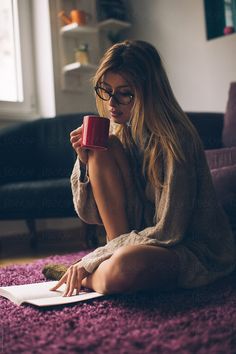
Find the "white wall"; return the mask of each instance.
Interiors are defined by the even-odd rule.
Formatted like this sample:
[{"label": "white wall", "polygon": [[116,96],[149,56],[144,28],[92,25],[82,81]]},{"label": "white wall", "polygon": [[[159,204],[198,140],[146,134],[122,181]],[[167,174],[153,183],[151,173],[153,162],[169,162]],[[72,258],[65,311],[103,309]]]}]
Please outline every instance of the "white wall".
[{"label": "white wall", "polygon": [[157,47],[164,61],[170,81],[176,97],[184,110],[191,111],[225,111],[229,86],[231,81],[236,81],[236,34],[208,41],[206,39],[205,29],[204,6],[203,0],[129,0],[131,10],[133,25],[131,30],[128,34],[129,37],[149,41]]}]

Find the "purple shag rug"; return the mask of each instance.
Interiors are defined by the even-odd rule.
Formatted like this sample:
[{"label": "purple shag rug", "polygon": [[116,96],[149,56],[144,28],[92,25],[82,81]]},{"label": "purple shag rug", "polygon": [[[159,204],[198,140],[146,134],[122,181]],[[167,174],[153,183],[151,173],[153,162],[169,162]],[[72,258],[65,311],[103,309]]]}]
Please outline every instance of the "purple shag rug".
[{"label": "purple shag rug", "polygon": [[[153,353],[198,353],[203,354],[236,353],[236,272],[208,286],[192,290],[180,290],[166,293],[152,294],[113,295],[80,303],[44,309],[39,309],[30,305],[18,306],[0,296],[0,353],[57,353],[110,353],[140,353],[144,354]],[[89,252],[80,252],[62,256],[52,256],[27,265],[13,265],[0,269],[0,286],[13,285],[45,281],[41,271],[43,265],[50,262],[57,262],[69,264]]]}]

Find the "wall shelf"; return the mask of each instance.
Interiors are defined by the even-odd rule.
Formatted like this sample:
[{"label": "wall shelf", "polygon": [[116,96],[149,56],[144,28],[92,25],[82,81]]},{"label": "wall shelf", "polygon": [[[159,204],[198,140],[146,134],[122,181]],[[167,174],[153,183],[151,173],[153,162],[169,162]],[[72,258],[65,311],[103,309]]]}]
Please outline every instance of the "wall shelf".
[{"label": "wall shelf", "polygon": [[131,24],[127,22],[114,19],[108,19],[98,23],[96,27],[94,26],[80,26],[76,23],[72,23],[64,26],[60,29],[62,35],[73,36],[77,36],[80,34],[96,33],[100,30],[105,31],[109,31],[118,32],[122,30],[131,26]]},{"label": "wall shelf", "polygon": [[[113,18],[109,18],[101,21],[98,14],[97,0],[81,0],[80,8],[88,14],[86,25],[80,25],[74,22],[72,23],[66,24],[62,21],[58,22],[58,33],[60,38],[59,42],[61,78],[61,86],[63,90],[68,90],[77,92],[78,90],[82,92],[89,87],[91,78],[97,68],[100,59],[106,49],[120,39],[120,32],[132,26],[129,22],[124,21]],[[58,13],[63,10],[70,19],[71,11],[76,8],[73,0],[60,0],[59,4]],[[79,61],[78,57],[79,48],[85,47],[84,53],[87,57],[84,62],[81,57],[81,63]],[[88,64],[81,64],[85,62]]]},{"label": "wall shelf", "polygon": [[128,22],[122,21],[115,19],[108,19],[98,23],[97,25],[100,30],[109,31],[119,32],[120,31],[126,28],[132,27],[130,26],[132,25]]},{"label": "wall shelf", "polygon": [[66,73],[77,71],[92,71],[97,69],[97,66],[93,64],[82,65],[82,64],[78,62],[76,62],[68,64],[63,67],[63,72]]},{"label": "wall shelf", "polygon": [[61,33],[62,34],[66,36],[77,36],[80,34],[96,33],[98,32],[98,28],[97,27],[87,26],[80,26],[76,23],[73,23],[66,25],[62,27],[60,31]]}]

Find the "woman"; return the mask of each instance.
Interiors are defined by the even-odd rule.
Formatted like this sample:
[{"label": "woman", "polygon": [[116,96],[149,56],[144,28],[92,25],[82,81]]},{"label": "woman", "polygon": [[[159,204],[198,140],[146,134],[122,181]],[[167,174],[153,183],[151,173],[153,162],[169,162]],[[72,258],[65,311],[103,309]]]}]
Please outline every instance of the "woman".
[{"label": "woman", "polygon": [[71,178],[74,205],[79,217],[88,223],[103,224],[107,235],[107,244],[90,253],[68,269],[53,290],[66,283],[65,296],[70,296],[75,288],[78,292],[82,286],[104,293],[165,290],[177,287],[190,288],[205,285],[231,272],[235,266],[234,240],[224,214],[216,198],[209,170],[202,145],[195,130],[175,99],[159,55],[154,46],[142,41],[127,41],[114,45],[106,52],[94,77],[97,107],[100,115],[109,117],[114,126],[114,134],[110,136],[109,147],[106,151],[88,151],[81,148],[81,127],[71,132],[71,143],[78,155]]}]

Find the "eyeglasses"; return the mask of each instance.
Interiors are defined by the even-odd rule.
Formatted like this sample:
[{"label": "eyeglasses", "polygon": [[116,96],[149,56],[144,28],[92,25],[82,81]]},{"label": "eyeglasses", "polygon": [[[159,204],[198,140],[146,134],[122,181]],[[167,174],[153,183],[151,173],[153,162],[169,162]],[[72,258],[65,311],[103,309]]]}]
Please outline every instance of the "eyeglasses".
[{"label": "eyeglasses", "polygon": [[117,91],[117,92],[113,94],[105,89],[105,88],[99,86],[95,86],[94,89],[96,93],[99,97],[100,98],[105,101],[109,101],[112,96],[114,99],[118,104],[127,105],[133,100],[134,96],[133,94],[129,92],[125,92]]}]

